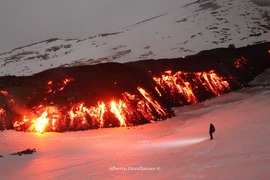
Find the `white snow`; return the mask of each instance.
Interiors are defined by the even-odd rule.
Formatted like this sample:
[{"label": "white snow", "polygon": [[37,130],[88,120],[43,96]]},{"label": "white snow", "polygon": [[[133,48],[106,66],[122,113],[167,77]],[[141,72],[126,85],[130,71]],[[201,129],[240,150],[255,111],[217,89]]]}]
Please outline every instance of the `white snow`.
[{"label": "white snow", "polygon": [[[0,155],[5,156],[0,159],[0,179],[270,179],[270,143],[269,139],[270,125],[270,91],[269,82],[270,70],[268,69],[264,74],[259,76],[250,84],[255,87],[249,87],[191,106],[185,106],[175,109],[176,117],[155,123],[127,128],[114,128],[85,131],[81,132],[49,133],[42,134],[18,132],[12,130],[0,132]],[[28,148],[36,148],[37,152],[31,155],[14,156],[8,154],[26,149]],[[209,140],[208,128],[211,121],[216,127],[213,140]]]},{"label": "white snow", "polygon": [[[80,40],[67,40],[59,39],[55,41],[47,43],[46,42],[38,43],[0,55],[0,76],[10,75],[23,76],[31,75],[51,68],[59,67],[64,65],[68,66],[103,63],[108,62],[118,62],[122,63],[139,60],[148,59],[173,58],[199,53],[199,51],[221,47],[226,47],[233,43],[236,47],[240,47],[261,42],[269,41],[269,28],[270,6],[260,6],[255,4],[250,0],[222,0],[190,1],[186,0],[184,1],[172,1],[169,8],[156,7],[155,16],[149,17],[149,12],[145,11],[141,11],[138,15],[142,21],[127,26],[116,33],[112,32],[104,36],[100,35]],[[56,46],[61,46],[59,50],[53,51],[47,51]],[[128,4],[118,7],[122,8],[130,5]],[[150,1],[155,4],[155,0]],[[31,51],[32,53],[23,54]],[[146,18],[143,21],[142,17]],[[93,23],[92,26],[97,26]],[[46,56],[45,60],[42,57]],[[107,19],[105,17],[100,19]]]}]

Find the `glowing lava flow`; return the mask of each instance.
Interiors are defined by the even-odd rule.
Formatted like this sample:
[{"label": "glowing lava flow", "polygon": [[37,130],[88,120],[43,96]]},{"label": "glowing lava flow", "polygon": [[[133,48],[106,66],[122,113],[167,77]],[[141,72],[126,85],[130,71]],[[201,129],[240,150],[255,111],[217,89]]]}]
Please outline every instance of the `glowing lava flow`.
[{"label": "glowing lava flow", "polygon": [[52,81],[51,80],[47,82],[47,91],[45,92],[50,93],[56,93],[58,91],[62,91],[69,83],[74,81],[74,78],[65,78],[62,82],[58,83],[56,83]]},{"label": "glowing lava flow", "polygon": [[67,78],[65,79],[64,80],[60,86],[62,86],[57,90],[62,91],[67,84],[75,80],[72,78]]},{"label": "glowing lava flow", "polygon": [[[206,90],[210,90],[214,95],[218,96],[224,94],[224,92],[225,92],[230,89],[229,83],[221,77],[219,77],[213,70],[207,73],[207,72],[198,73],[197,76],[197,77],[199,80],[203,85]],[[205,81],[206,83],[206,84],[204,83]]]},{"label": "glowing lava flow", "polygon": [[250,61],[246,58],[244,57],[240,57],[242,58],[239,58],[235,60],[233,65],[235,65],[233,66],[239,69],[244,69],[244,66]]},{"label": "glowing lava flow", "polygon": [[96,106],[86,107],[84,103],[79,103],[74,105],[68,110],[55,106],[40,106],[33,108],[29,115],[24,117],[22,121],[16,121],[13,123],[14,129],[42,133],[48,131],[55,131],[80,130],[92,129],[97,128],[101,128],[105,127],[105,123],[107,124],[106,126],[111,126],[113,122],[111,118],[118,120],[118,126],[123,126],[123,127],[135,125],[134,122],[140,123],[140,119],[145,119],[151,122],[158,120],[165,119],[168,114],[165,109],[156,101],[152,98],[150,94],[140,87],[138,87],[138,91],[141,93],[142,97],[137,95],[133,95],[127,92],[122,93],[123,99],[116,100],[112,100],[106,103],[102,101],[98,102]]},{"label": "glowing lava flow", "polygon": [[[43,132],[54,131],[60,132],[73,130],[71,131],[81,130],[101,128],[115,126],[123,126],[123,127],[141,124],[148,122],[152,122],[166,119],[170,115],[171,112],[160,104],[155,97],[156,96],[162,100],[163,96],[168,96],[174,100],[185,101],[190,104],[198,102],[198,88],[203,87],[206,91],[215,95],[219,95],[230,89],[228,82],[219,77],[214,71],[204,72],[184,72],[180,71],[173,73],[170,71],[166,71],[159,77],[154,77],[153,79],[156,84],[153,90],[157,92],[154,96],[141,87],[137,87],[137,94],[131,94],[127,92],[122,93],[122,98],[116,99],[112,99],[108,101],[98,101],[96,105],[90,106],[86,106],[84,102],[76,103],[72,103],[66,106],[62,107],[55,105],[46,106],[42,105],[35,107],[26,115],[24,115],[22,121],[15,121],[13,124],[14,129],[19,130],[43,133]],[[47,93],[53,93],[57,91],[61,91],[73,79],[64,79],[59,87],[59,83],[53,87],[54,81],[47,81]],[[7,92],[0,92],[6,96]]]},{"label": "glowing lava flow", "polygon": [[[188,102],[192,103],[196,103],[197,101],[193,91],[193,88],[188,80],[188,73],[179,71],[174,74],[172,74],[172,71],[166,71],[160,76],[162,77],[154,77],[153,79],[159,86],[161,88],[165,91],[169,90],[171,95],[180,94],[184,96]],[[156,87],[156,91],[159,93],[157,94],[161,94],[157,89]]]},{"label": "glowing lava flow", "polygon": [[28,116],[24,116],[22,121],[15,121],[13,124],[14,128],[17,130],[29,131],[33,132],[37,132],[42,133],[48,131],[52,131],[59,130],[56,125],[60,123],[60,118],[62,118],[61,113],[57,107],[53,106],[49,106],[45,107],[41,105],[32,110]]},{"label": "glowing lava flow", "polygon": [[139,87],[138,88],[139,91],[143,96],[155,109],[159,115],[165,115],[167,114],[161,105],[150,96],[150,94],[146,92],[143,88]]},{"label": "glowing lava flow", "polygon": [[89,112],[89,113],[95,123],[96,121],[97,125],[98,123],[100,128],[104,127],[105,120],[104,119],[104,115],[107,110],[104,102],[98,102],[98,105],[96,107],[92,107]]},{"label": "glowing lava flow", "polygon": [[0,123],[5,130],[6,126],[4,119],[6,118],[6,111],[4,109],[0,108]]},{"label": "glowing lava flow", "polygon": [[35,124],[33,124],[34,127],[32,128],[36,129],[34,130],[40,133],[43,133],[49,121],[49,119],[47,117],[48,113],[46,112],[44,112],[41,116],[36,119]]},{"label": "glowing lava flow", "polygon": [[0,109],[0,117],[4,115],[5,115],[5,110],[1,108]]},{"label": "glowing lava flow", "polygon": [[0,93],[4,95],[4,96],[8,96],[9,95],[7,91],[1,90],[0,89]]},{"label": "glowing lava flow", "polygon": [[[217,96],[222,94],[230,89],[229,83],[221,77],[220,77],[212,70],[213,71],[205,72],[184,72],[180,71],[173,73],[171,72],[173,71],[166,71],[160,76],[162,77],[154,77],[153,79],[159,87],[160,88],[168,95],[174,97],[175,99],[179,99],[181,105],[183,103],[181,99],[185,99],[188,103],[192,104],[198,102],[198,87],[201,86],[207,91],[208,91]],[[161,97],[162,93],[157,89],[159,88],[155,88],[158,93]]]},{"label": "glowing lava flow", "polygon": [[123,108],[124,110],[126,106],[121,100],[119,103],[116,103],[113,101],[112,100],[110,104],[111,108],[112,109],[110,109],[113,114],[115,114],[115,115],[118,119],[120,122],[120,126],[124,126],[124,127],[128,126],[126,124],[126,119],[123,112]]}]

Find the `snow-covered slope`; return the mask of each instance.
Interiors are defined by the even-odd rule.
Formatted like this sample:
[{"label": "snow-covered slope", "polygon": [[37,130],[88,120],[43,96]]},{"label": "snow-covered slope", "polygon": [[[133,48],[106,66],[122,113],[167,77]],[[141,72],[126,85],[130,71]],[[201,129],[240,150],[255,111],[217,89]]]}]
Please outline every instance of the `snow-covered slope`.
[{"label": "snow-covered slope", "polygon": [[[0,159],[0,179],[123,179],[269,179],[270,175],[269,169],[270,163],[270,143],[269,139],[270,125],[270,93],[269,82],[270,70],[268,70],[251,83],[251,87],[245,88],[196,105],[180,107],[175,110],[177,116],[168,120],[150,124],[128,128],[115,128],[95,130],[81,132],[51,133],[40,134],[9,131],[0,132],[0,155],[5,156]],[[12,156],[8,153],[20,151],[28,148],[37,148],[37,152],[32,155]],[[213,141],[209,140],[208,129],[210,121],[215,124],[216,130]]]},{"label": "snow-covered slope", "polygon": [[84,39],[62,40],[64,39],[51,39],[41,42],[29,45],[0,55],[0,76],[11,75],[30,75],[48,69],[61,66],[69,66],[110,62],[123,62],[134,61],[144,59],[153,59],[178,57],[196,53],[202,50],[223,47],[233,44],[237,47],[268,41],[270,36],[270,7],[266,0],[242,0],[238,1],[234,0],[195,0],[188,3],[185,1],[178,3],[176,8],[154,17],[145,17],[145,20],[134,24],[127,27],[118,32],[113,33],[101,34]]}]

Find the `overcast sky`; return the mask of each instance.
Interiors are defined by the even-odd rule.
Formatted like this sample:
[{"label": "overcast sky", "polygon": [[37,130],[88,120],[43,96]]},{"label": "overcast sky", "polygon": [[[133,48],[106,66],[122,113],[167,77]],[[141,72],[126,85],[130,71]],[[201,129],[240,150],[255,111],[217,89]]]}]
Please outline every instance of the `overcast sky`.
[{"label": "overcast sky", "polygon": [[133,24],[139,21],[164,13],[170,9],[178,7],[177,6],[182,0],[0,0],[0,53],[10,51],[15,48],[32,43],[37,42],[51,38],[61,38],[65,39],[74,38],[86,38],[90,36],[102,33],[113,32],[120,30],[125,27]]}]

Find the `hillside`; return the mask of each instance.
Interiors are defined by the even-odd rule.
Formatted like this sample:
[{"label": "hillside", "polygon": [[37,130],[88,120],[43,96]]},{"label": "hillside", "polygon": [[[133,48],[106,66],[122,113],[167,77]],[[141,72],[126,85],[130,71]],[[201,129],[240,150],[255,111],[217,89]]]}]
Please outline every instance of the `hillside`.
[{"label": "hillside", "polygon": [[240,47],[269,41],[270,21],[270,10],[269,3],[264,0],[243,0],[239,1],[227,0],[201,0],[197,1],[192,1],[188,4],[184,1],[173,9],[169,9],[166,13],[160,14],[153,17],[146,17],[142,21],[129,25],[125,28],[116,32],[110,32],[97,35],[83,39],[62,39],[54,38],[40,42],[28,45],[0,55],[0,76],[11,75],[21,76],[22,75],[31,75],[49,69],[57,67],[70,66],[87,65],[110,62],[118,62],[122,63],[139,60],[149,59],[176,58],[188,55],[196,54],[200,51],[220,47],[227,47],[231,44]]}]

